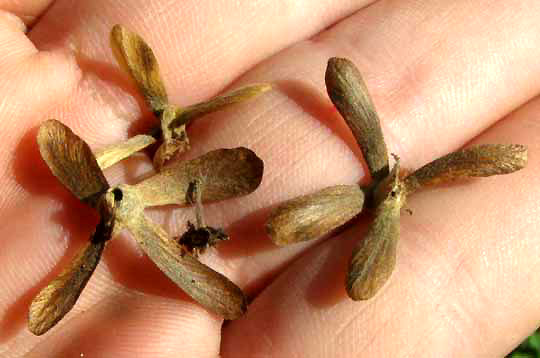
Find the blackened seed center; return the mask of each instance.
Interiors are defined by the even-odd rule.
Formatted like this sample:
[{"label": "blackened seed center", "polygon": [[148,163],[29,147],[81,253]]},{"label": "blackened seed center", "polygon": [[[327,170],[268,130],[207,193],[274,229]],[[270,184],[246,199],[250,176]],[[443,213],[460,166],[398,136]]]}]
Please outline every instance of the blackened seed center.
[{"label": "blackened seed center", "polygon": [[117,188],[116,187],[113,191],[114,198],[115,202],[118,202],[122,200],[123,198],[123,193],[121,189]]}]

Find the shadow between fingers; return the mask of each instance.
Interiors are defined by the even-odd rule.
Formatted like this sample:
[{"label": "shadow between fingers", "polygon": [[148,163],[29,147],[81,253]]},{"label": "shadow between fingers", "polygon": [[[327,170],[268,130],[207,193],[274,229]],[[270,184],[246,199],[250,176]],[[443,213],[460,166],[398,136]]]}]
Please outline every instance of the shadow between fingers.
[{"label": "shadow between fingers", "polygon": [[106,62],[99,61],[92,59],[78,53],[77,58],[77,62],[79,66],[84,73],[91,73],[98,77],[102,81],[112,84],[120,90],[128,94],[134,98],[142,114],[141,119],[131,123],[128,132],[129,137],[139,134],[148,133],[159,123],[157,119],[150,111],[144,99],[136,87],[135,83],[119,67]]},{"label": "shadow between fingers", "polygon": [[[21,330],[27,320],[29,307],[35,296],[64,270],[82,247],[82,243],[90,237],[90,230],[85,230],[94,219],[97,225],[97,217],[80,219],[81,221],[70,221],[66,218],[71,215],[69,214],[70,210],[61,210],[53,214],[52,220],[61,224],[69,234],[70,238],[68,246],[63,256],[43,278],[17,299],[7,310],[3,318],[0,322],[0,343],[6,342]],[[85,226],[80,222],[85,221]]]},{"label": "shadow between fingers", "polygon": [[219,252],[222,257],[226,259],[256,255],[256,253],[277,250],[280,248],[273,244],[266,232],[265,228],[265,224],[271,211],[275,207],[266,207],[253,212],[236,221],[228,227],[226,231],[230,237],[230,241],[226,242],[219,246]]},{"label": "shadow between fingers", "polygon": [[125,230],[122,234],[110,241],[104,253],[104,257],[108,268],[112,276],[114,281],[130,290],[162,297],[190,300],[189,296],[163,273],[147,256],[136,250],[134,246],[129,244],[127,240],[132,240],[131,235]]},{"label": "shadow between fingers", "polygon": [[[368,221],[357,218],[332,235],[333,237],[329,240],[339,240],[339,244],[333,244],[327,254],[325,262],[321,265],[321,269],[315,276],[309,285],[306,290],[306,300],[312,305],[319,308],[324,308],[333,306],[345,300],[350,300],[345,289],[345,280],[352,253],[359,241],[363,240],[368,228]],[[334,236],[339,234],[339,238]]]},{"label": "shadow between fingers", "polygon": [[364,173],[369,173],[369,170],[358,145],[346,123],[327,96],[322,96],[320,90],[313,86],[308,85],[307,83],[296,80],[282,80],[276,82],[276,88],[297,104],[301,108],[312,117],[316,119],[330,130],[346,144],[362,164]]},{"label": "shadow between fingers", "polygon": [[63,199],[68,197],[68,191],[53,175],[41,157],[38,146],[37,140],[38,126],[30,129],[22,136],[15,149],[16,154],[13,160],[11,167],[12,172],[15,179],[22,187],[26,191],[34,196],[45,196]]},{"label": "shadow between fingers", "polygon": [[[77,326],[77,330],[69,330],[66,325],[61,327],[54,334],[52,340],[57,343],[51,346],[47,342],[47,356],[62,357],[81,357],[85,356],[91,352],[104,352],[116,351],[118,344],[118,340],[123,338],[121,333],[127,329],[125,325],[130,323],[134,314],[138,313],[138,308],[134,304],[137,299],[130,296],[120,294],[116,294],[108,297],[95,305],[91,307],[89,311],[83,312],[74,317]],[[114,331],[108,329],[112,326],[116,327]],[[59,337],[67,337],[70,339],[59,339]],[[40,345],[36,346],[39,352]],[[121,329],[117,328],[120,324]]]}]

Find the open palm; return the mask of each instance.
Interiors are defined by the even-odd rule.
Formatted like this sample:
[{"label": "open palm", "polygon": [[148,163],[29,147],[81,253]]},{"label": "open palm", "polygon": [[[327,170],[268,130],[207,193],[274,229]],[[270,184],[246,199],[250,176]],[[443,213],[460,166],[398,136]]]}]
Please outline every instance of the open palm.
[{"label": "open palm", "polygon": [[[539,234],[537,202],[540,103],[535,97],[540,91],[540,3],[534,0],[490,1],[336,0],[308,1],[160,1],[156,0],[28,1],[0,0],[0,111],[3,133],[0,149],[0,219],[0,354],[4,357],[178,357],[317,357],[500,356],[511,350],[540,321]],[[108,41],[109,30],[117,22],[142,35],[156,53],[171,102],[182,106],[204,100],[230,87],[256,82],[274,82],[275,90],[259,98],[197,121],[189,130],[193,145],[186,159],[217,148],[244,146],[253,149],[266,163],[262,185],[253,195],[206,206],[207,221],[215,226],[225,226],[233,239],[203,256],[204,261],[242,287],[253,301],[243,319],[225,323],[193,302],[145,257],[127,233],[111,241],[104,257],[73,310],[51,332],[36,338],[25,328],[28,305],[36,293],[60,271],[89,236],[97,221],[96,214],[81,204],[57,182],[39,156],[36,140],[37,127],[47,118],[58,118],[96,149],[144,131],[156,123],[127,75],[116,66]],[[324,85],[325,62],[332,56],[348,57],[361,69],[380,115],[389,151],[401,154],[402,166],[414,168],[469,143],[521,143],[529,146],[529,167],[515,174],[420,191],[406,205],[414,214],[402,216],[397,268],[389,282],[373,300],[353,303],[345,294],[344,277],[351,250],[367,231],[363,221],[326,240],[279,248],[272,245],[262,229],[269,210],[281,201],[328,186],[363,181],[366,173],[352,135],[326,95]],[[134,183],[151,173],[151,161],[141,154],[105,171],[110,183]],[[188,208],[167,208],[149,213],[172,233],[181,232],[193,214]]]}]

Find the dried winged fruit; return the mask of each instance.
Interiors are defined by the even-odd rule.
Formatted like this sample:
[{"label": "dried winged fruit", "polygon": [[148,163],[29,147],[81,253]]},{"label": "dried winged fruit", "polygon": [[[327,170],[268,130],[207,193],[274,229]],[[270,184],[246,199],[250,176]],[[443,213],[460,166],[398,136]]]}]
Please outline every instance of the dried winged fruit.
[{"label": "dried winged fruit", "polygon": [[189,141],[186,131],[186,126],[195,119],[210,113],[224,109],[230,105],[248,100],[271,89],[270,84],[258,84],[238,89],[222,96],[216,97],[205,102],[183,108],[172,105],[168,102],[166,90],[161,77],[157,60],[152,50],[140,36],[119,25],[115,25],[112,29],[110,37],[110,44],[116,59],[122,68],[132,77],[151,110],[160,119],[160,131],[162,135],[163,142],[155,153],[154,162],[155,167],[160,170],[165,163],[177,153],[181,153],[189,148]]},{"label": "dried winged fruit", "polygon": [[471,177],[481,177],[510,173],[524,168],[527,162],[527,147],[520,145],[488,144],[457,151],[436,160],[411,173],[401,181],[398,163],[389,174],[388,154],[379,119],[360,73],[350,60],[332,57],[328,62],[325,79],[329,96],[351,130],[359,145],[371,174],[373,182],[369,187],[361,189],[357,186],[339,186],[323,189],[318,192],[288,201],[273,211],[267,223],[267,230],[272,240],[279,246],[321,237],[352,219],[366,206],[375,210],[375,218],[366,237],[355,250],[352,256],[346,281],[347,292],[352,299],[361,300],[373,297],[389,278],[396,264],[396,250],[399,237],[399,226],[400,210],[408,196],[423,186]]},{"label": "dried winged fruit", "polygon": [[[163,272],[203,306],[230,319],[239,317],[246,310],[246,300],[241,290],[224,276],[201,263],[183,249],[178,243],[144,215],[144,208],[155,205],[154,200],[148,200],[148,192],[160,190],[160,185],[167,185],[168,193],[160,196],[161,202],[177,202],[166,195],[180,195],[185,198],[189,181],[199,173],[209,170],[216,161],[215,153],[228,153],[229,157],[235,159],[234,167],[249,178],[249,184],[230,185],[237,174],[222,168],[218,172],[222,177],[208,173],[213,189],[200,200],[214,200],[247,194],[256,189],[262,178],[262,161],[252,152],[244,148],[217,151],[169,169],[140,183],[140,187],[124,185],[110,188],[89,146],[66,126],[55,120],[49,120],[41,126],[38,135],[38,144],[43,158],[52,172],[77,198],[100,211],[100,221],[88,244],[84,246],[66,269],[37,295],[31,303],[28,324],[30,330],[37,335],[43,334],[57,323],[73,306],[99,262],[105,243],[124,228],[128,229],[145,252]],[[179,178],[185,178],[186,182],[182,182]]]}]

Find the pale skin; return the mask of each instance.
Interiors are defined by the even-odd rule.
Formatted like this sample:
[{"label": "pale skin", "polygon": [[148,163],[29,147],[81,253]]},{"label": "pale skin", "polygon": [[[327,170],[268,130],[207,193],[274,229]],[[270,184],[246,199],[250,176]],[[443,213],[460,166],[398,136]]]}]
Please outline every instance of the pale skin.
[{"label": "pale skin", "polygon": [[[540,320],[540,249],[538,215],[540,116],[540,45],[540,4],[537,0],[487,1],[334,1],[156,1],[86,1],[0,0],[0,117],[2,121],[0,160],[0,355],[6,357],[84,356],[89,357],[318,357],[429,356],[492,357],[505,355],[535,328]],[[144,36],[158,58],[171,102],[186,105],[208,99],[224,90],[256,82],[273,82],[277,89],[253,101],[200,120],[189,129],[193,148],[184,158],[190,158],[219,147],[250,147],[266,162],[262,187],[249,196],[205,207],[207,223],[226,227],[232,240],[205,254],[204,261],[242,287],[253,300],[245,317],[222,326],[222,320],[191,301],[142,254],[127,233],[110,242],[104,257],[73,310],[49,333],[37,338],[26,329],[27,308],[33,296],[59,272],[88,238],[97,221],[96,214],[81,204],[56,181],[40,158],[34,136],[40,123],[50,117],[64,122],[96,150],[151,127],[153,119],[127,76],[118,69],[108,45],[109,29],[118,22]],[[402,167],[415,168],[468,143],[517,143],[529,146],[529,167],[513,174],[420,191],[406,204],[414,215],[402,214],[397,267],[388,284],[369,302],[353,302],[345,295],[344,278],[350,251],[366,232],[367,219],[332,238],[281,248],[273,247],[262,226],[270,208],[285,200],[329,186],[367,180],[359,149],[326,95],[323,77],[327,59],[334,56],[351,58],[363,74],[381,118],[389,151],[400,154]],[[151,160],[140,155],[105,171],[110,183],[134,182],[151,171]],[[174,234],[184,230],[194,211],[168,208],[153,211],[153,217]]]}]

